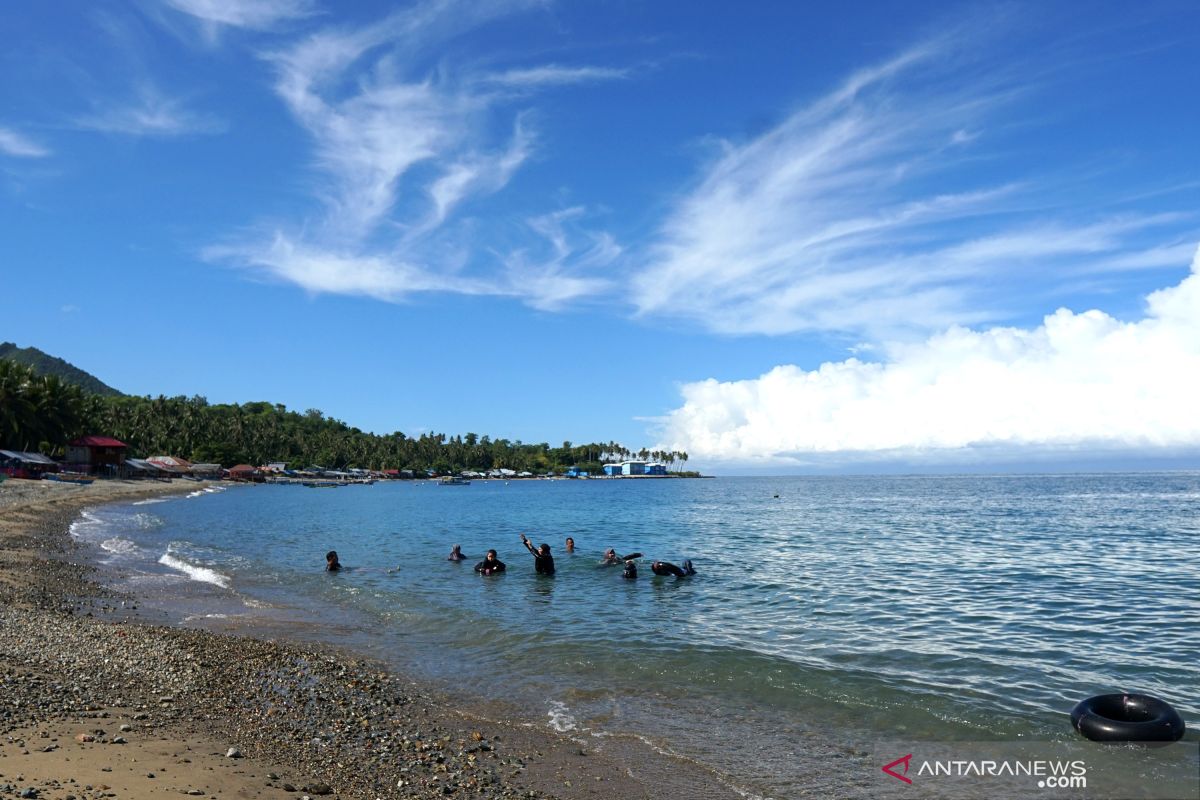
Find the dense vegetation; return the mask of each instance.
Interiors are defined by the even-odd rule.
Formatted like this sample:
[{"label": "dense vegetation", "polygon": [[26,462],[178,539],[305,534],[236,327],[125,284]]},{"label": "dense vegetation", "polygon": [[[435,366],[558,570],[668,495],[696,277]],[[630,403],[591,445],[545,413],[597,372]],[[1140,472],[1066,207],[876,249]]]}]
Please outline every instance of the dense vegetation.
[{"label": "dense vegetation", "polygon": [[45,353],[34,347],[22,348],[11,342],[1,342],[0,347],[0,360],[8,360],[30,367],[37,374],[43,376],[55,376],[67,383],[75,385],[87,392],[102,396],[121,396],[121,392],[107,385],[94,376],[62,359]]},{"label": "dense vegetation", "polygon": [[635,457],[673,464],[687,461],[687,453],[630,450],[614,442],[574,445],[565,441],[561,447],[490,438],[472,433],[451,437],[433,432],[413,439],[400,432],[387,435],[369,434],[311,408],[302,414],[271,403],[210,404],[202,397],[104,397],[88,393],[56,376],[40,376],[28,367],[0,359],[0,449],[38,450],[61,457],[66,442],[83,434],[100,434],[116,437],[130,446],[130,456],[175,455],[197,462],[258,465],[273,461],[287,461],[290,465],[346,468],[434,470],[439,473],[500,468],[541,473],[577,466],[599,473],[603,462]]}]

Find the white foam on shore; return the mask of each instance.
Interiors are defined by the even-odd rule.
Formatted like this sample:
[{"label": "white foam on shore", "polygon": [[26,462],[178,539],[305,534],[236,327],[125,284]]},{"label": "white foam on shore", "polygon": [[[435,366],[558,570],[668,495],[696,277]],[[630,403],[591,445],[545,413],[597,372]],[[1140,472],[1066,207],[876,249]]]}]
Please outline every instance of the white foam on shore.
[{"label": "white foam on shore", "polygon": [[72,522],[69,527],[69,532],[72,537],[81,539],[89,538],[89,534],[93,535],[104,528],[108,524],[87,510],[83,510],[79,519]]},{"label": "white foam on shore", "polygon": [[186,495],[187,498],[193,498],[205,495],[205,490],[196,490]]},{"label": "white foam on shore", "polygon": [[161,503],[168,502],[169,498],[150,498],[133,502],[132,505],[136,506],[156,504]]},{"label": "white foam on shore", "polygon": [[571,714],[567,706],[560,701],[552,701],[548,712],[549,722],[549,726],[557,732],[562,733],[578,730],[578,722],[575,717]]},{"label": "white foam on shore", "polygon": [[115,555],[130,555],[138,552],[140,548],[133,541],[116,536],[105,540],[100,543],[100,547],[104,550]]},{"label": "white foam on shore", "polygon": [[174,555],[169,550],[158,559],[158,563],[183,573],[192,580],[213,584],[226,589],[230,588],[231,579],[227,576],[210,568],[191,564]]}]

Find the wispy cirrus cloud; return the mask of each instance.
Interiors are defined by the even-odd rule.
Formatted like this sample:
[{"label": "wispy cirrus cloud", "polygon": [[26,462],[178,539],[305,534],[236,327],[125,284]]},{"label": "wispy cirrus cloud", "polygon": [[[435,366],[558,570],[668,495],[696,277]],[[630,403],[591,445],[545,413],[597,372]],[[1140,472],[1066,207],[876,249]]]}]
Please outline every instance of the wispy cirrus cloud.
[{"label": "wispy cirrus cloud", "polygon": [[537,88],[624,79],[629,78],[633,73],[632,69],[595,66],[577,66],[543,65],[538,67],[508,70],[486,76],[481,80],[485,83],[512,88]]},{"label": "wispy cirrus cloud", "polygon": [[165,4],[208,25],[264,30],[270,30],[282,23],[314,16],[319,13],[317,5],[313,0],[164,0]]},{"label": "wispy cirrus cloud", "polygon": [[0,126],[0,154],[20,158],[42,158],[48,156],[52,153],[49,149],[25,135],[6,127]]},{"label": "wispy cirrus cloud", "polygon": [[181,99],[169,97],[152,86],[143,85],[132,102],[105,104],[92,113],[75,118],[74,123],[79,128],[107,133],[144,137],[176,137],[220,133],[226,129],[225,123],[218,118],[188,109]]},{"label": "wispy cirrus cloud", "polygon": [[527,220],[528,226],[543,238],[549,247],[549,253],[535,254],[524,248],[511,253],[505,258],[508,285],[515,294],[525,297],[530,305],[541,310],[554,311],[581,297],[598,294],[610,288],[614,282],[604,271],[619,258],[622,250],[612,236],[604,232],[589,231],[581,225],[588,212],[582,207],[572,207]]},{"label": "wispy cirrus cloud", "polygon": [[965,55],[960,33],[921,44],[878,66],[859,71],[764,134],[746,143],[720,142],[721,152],[671,207],[648,251],[646,268],[632,280],[631,296],[639,314],[684,317],[712,331],[731,334],[838,333],[876,338],[903,329],[927,331],[957,323],[972,323],[1004,317],[1004,290],[1014,291],[1024,275],[1044,280],[1059,267],[1067,274],[1098,267],[1102,255],[1113,270],[1123,263],[1162,263],[1162,259],[1139,256],[1178,236],[1183,217],[1147,214],[1099,215],[1090,219],[1041,205],[1054,179],[1018,172],[1002,184],[968,179],[978,162],[1003,158],[1002,147],[990,143],[1019,116],[1020,101],[1030,90],[1016,68],[1005,68]]},{"label": "wispy cirrus cloud", "polygon": [[[542,259],[530,254],[540,248],[516,246],[507,254],[462,240],[471,232],[460,223],[464,207],[503,190],[537,149],[537,133],[513,100],[543,86],[613,79],[619,70],[550,66],[481,74],[467,65],[459,69],[447,44],[498,17],[537,5],[531,2],[461,2],[439,0],[416,5],[364,27],[322,30],[264,56],[275,73],[275,91],[312,142],[315,195],[322,213],[286,229],[275,226],[237,242],[207,249],[207,256],[252,268],[316,292],[359,294],[392,301],[420,291],[515,296],[536,307],[557,307],[573,298],[598,290],[602,284],[586,274],[603,254],[619,250],[600,233],[595,240]],[[424,56],[434,48],[444,51],[435,65],[425,64]]]}]

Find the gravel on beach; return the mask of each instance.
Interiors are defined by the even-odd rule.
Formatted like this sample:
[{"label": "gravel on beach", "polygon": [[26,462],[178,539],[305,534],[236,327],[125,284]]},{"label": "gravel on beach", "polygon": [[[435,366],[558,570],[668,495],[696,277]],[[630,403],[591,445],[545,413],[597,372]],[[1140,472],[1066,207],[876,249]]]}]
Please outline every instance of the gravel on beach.
[{"label": "gravel on beach", "polygon": [[[281,765],[257,778],[252,796],[441,797],[537,798],[544,797],[733,797],[708,775],[679,786],[680,764],[666,757],[643,762],[637,774],[614,752],[593,752],[578,741],[514,722],[485,722],[462,715],[442,697],[372,661],[319,645],[272,641],[145,624],[124,606],[126,600],[99,586],[66,530],[80,508],[98,501],[82,494],[53,502],[4,502],[7,485],[0,486],[0,745],[19,742],[28,749],[30,732],[48,725],[73,726],[82,738],[67,742],[72,746],[120,745],[151,735],[183,742],[199,735],[225,743],[214,758]],[[21,795],[27,788],[5,777],[5,761],[0,760],[0,796],[107,797],[113,792],[87,791],[60,781]],[[58,748],[62,735],[41,746]],[[119,499],[135,499],[136,487]],[[158,778],[148,771],[148,785]]]}]

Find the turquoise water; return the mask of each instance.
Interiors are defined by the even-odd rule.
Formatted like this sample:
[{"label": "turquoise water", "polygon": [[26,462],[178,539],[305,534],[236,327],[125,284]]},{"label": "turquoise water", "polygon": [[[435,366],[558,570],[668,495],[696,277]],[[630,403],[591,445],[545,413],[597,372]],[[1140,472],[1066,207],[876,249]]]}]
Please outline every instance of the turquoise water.
[{"label": "turquoise water", "polygon": [[[788,797],[817,786],[848,791],[828,761],[879,740],[1063,740],[1073,737],[1066,714],[1077,701],[1092,694],[1124,690],[1154,693],[1169,700],[1189,722],[1200,726],[1200,473],[1078,476],[755,478],[701,480],[476,482],[463,488],[401,482],[314,491],[300,487],[260,486],[90,511],[76,526],[77,536],[95,543],[117,582],[172,601],[171,611],[189,621],[255,619],[360,647],[465,695],[502,697],[531,720],[587,735],[628,734],[710,766],[753,795]],[[646,554],[636,582],[595,564],[609,547]],[[523,532],[552,545],[559,574],[539,578],[518,537]],[[698,575],[685,580],[652,577],[648,560],[694,561]],[[470,568],[489,546],[498,549],[508,575],[481,579]],[[336,549],[349,569],[334,576],[321,571],[327,549]],[[455,542],[472,558],[462,565],[443,560]],[[568,534],[578,543],[574,556],[562,551]]]}]

